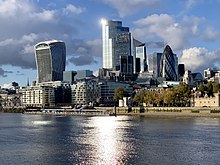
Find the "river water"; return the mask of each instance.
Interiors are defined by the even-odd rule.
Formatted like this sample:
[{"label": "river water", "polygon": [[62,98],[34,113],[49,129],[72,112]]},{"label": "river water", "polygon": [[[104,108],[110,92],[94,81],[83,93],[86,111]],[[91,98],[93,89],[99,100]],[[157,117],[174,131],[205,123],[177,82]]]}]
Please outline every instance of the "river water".
[{"label": "river water", "polygon": [[122,164],[145,165],[172,165],[181,164],[186,165],[190,164],[195,165],[220,165],[220,118],[179,118],[152,118],[140,116],[98,116],[94,117],[90,116],[64,116],[42,115],[36,115],[0,113],[0,165],[16,164],[23,165],[47,164],[52,165],[78,164],[93,165],[101,164],[106,165]]}]

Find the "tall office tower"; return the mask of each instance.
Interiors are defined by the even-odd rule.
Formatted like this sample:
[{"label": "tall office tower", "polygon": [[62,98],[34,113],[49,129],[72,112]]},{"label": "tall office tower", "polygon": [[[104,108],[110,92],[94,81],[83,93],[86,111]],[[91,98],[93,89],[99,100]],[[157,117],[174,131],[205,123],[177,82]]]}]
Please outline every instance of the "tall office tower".
[{"label": "tall office tower", "polygon": [[147,71],[147,63],[146,59],[147,61],[146,56],[146,49],[145,45],[141,45],[141,46],[136,47],[136,53],[135,68],[135,72],[138,73],[142,73]]},{"label": "tall office tower", "polygon": [[145,44],[133,38],[132,40],[132,44],[130,45],[132,45],[131,49],[133,50],[131,50],[133,58],[133,72],[136,73],[137,73],[136,68],[137,68],[136,65],[136,48]]},{"label": "tall office tower", "polygon": [[183,64],[179,64],[178,67],[178,75],[182,77],[184,76],[185,70],[185,65]]},{"label": "tall office tower", "polygon": [[159,75],[160,71],[160,62],[162,55],[162,53],[154,52],[154,53],[149,55],[148,60],[148,71],[153,73],[154,77],[156,77],[156,79]]},{"label": "tall office tower", "polygon": [[162,77],[166,78],[167,81],[176,81],[177,79],[177,67],[178,59],[177,57],[173,52],[169,45],[168,44],[165,48],[161,58],[160,67],[160,77]]},{"label": "tall office tower", "polygon": [[125,38],[127,37],[129,30],[129,28],[127,27],[123,27],[121,21],[103,20],[102,21],[102,36],[103,54],[103,68],[108,69],[116,69],[118,66],[120,62],[119,61],[119,56],[115,54],[116,37],[117,35],[122,33],[126,33]]},{"label": "tall office tower", "polygon": [[116,35],[115,44],[115,54],[114,58],[115,64],[115,68],[112,69],[115,70],[120,70],[120,72],[124,73],[128,73],[132,74],[133,72],[133,62],[131,50],[131,44],[132,42],[131,33],[127,32],[125,33],[118,34]]},{"label": "tall office tower", "polygon": [[52,41],[47,41],[41,42],[35,45],[35,54],[37,69],[37,81],[38,83],[52,81],[62,81],[63,79],[63,71],[65,71],[66,55],[66,50],[65,43],[61,41],[55,40],[50,40]]}]

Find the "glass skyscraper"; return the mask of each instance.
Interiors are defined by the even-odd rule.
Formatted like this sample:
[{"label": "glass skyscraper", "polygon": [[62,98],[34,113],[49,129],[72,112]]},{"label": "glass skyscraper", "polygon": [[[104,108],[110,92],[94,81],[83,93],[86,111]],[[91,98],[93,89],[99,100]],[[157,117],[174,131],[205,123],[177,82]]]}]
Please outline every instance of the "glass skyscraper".
[{"label": "glass skyscraper", "polygon": [[121,21],[103,20],[102,23],[102,36],[103,54],[103,68],[108,69],[115,69],[120,63],[119,61],[120,57],[115,53],[116,41],[116,36],[119,34],[129,32],[129,28],[127,27],[123,27]]},{"label": "glass skyscraper", "polygon": [[153,73],[153,74],[156,78],[159,77],[160,71],[160,63],[162,55],[162,53],[154,52],[154,53],[149,55],[148,58],[148,71]]},{"label": "glass skyscraper", "polygon": [[143,46],[136,47],[136,53],[135,68],[135,72],[139,73],[143,73],[143,72],[147,71],[147,67],[146,54],[146,49],[145,45],[141,45]]},{"label": "glass skyscraper", "polygon": [[52,41],[47,41],[41,42],[35,45],[35,55],[37,70],[37,81],[38,83],[52,81],[62,81],[63,79],[63,71],[65,71],[66,55],[66,50],[65,43],[61,41],[55,40],[50,40]]},{"label": "glass skyscraper", "polygon": [[176,81],[177,79],[177,74],[178,60],[177,56],[173,52],[169,45],[168,44],[165,48],[161,58],[160,71],[160,77],[163,77],[167,79],[165,80],[172,81]]}]

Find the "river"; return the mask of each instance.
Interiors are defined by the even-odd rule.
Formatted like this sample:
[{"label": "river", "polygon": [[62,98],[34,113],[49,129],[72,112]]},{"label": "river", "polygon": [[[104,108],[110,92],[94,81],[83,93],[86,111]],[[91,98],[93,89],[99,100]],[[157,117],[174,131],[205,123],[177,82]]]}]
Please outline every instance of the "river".
[{"label": "river", "polygon": [[64,116],[42,115],[33,115],[9,113],[0,113],[0,164],[5,165],[12,164],[26,165],[44,164],[53,165],[76,164],[95,165],[99,164],[108,165],[120,164],[135,165],[168,165],[185,164],[215,165],[220,164],[220,118],[190,117],[172,117],[156,118],[140,116]]}]

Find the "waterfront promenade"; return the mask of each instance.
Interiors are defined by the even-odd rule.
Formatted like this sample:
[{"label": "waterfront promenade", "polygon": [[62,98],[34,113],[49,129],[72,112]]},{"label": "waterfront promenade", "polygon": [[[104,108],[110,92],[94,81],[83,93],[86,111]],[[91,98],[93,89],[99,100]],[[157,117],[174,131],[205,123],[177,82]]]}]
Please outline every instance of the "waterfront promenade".
[{"label": "waterfront promenade", "polygon": [[[152,117],[216,117],[220,118],[220,107],[211,108],[207,107],[146,107],[142,108],[138,107],[129,107],[131,108],[125,107],[116,107],[116,115],[138,115]],[[52,115],[92,115],[96,116],[107,115],[105,116],[111,115],[115,113],[115,111],[114,107],[95,107],[95,110],[91,111],[74,111],[76,112],[70,111],[57,111],[49,112],[51,111],[43,112],[24,112],[27,114],[31,114]]]}]

